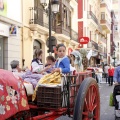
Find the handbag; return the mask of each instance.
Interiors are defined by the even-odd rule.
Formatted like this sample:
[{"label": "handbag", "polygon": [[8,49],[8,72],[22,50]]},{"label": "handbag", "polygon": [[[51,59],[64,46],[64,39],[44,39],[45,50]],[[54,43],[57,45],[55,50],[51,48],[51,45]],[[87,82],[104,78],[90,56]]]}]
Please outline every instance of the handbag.
[{"label": "handbag", "polygon": [[114,106],[113,95],[113,93],[110,93],[109,106]]}]

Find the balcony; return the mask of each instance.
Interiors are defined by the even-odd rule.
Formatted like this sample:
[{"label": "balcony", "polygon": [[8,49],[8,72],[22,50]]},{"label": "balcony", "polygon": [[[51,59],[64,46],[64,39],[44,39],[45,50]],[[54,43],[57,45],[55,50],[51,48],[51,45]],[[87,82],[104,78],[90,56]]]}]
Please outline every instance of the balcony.
[{"label": "balcony", "polygon": [[65,28],[61,25],[62,26],[57,26],[54,28],[56,33],[66,35],[64,36],[70,37],[70,28]]},{"label": "balcony", "polygon": [[103,11],[107,10],[110,14],[110,10],[109,5],[110,1],[106,0],[101,0],[100,8],[105,9]]},{"label": "balcony", "polygon": [[32,30],[39,31],[45,34],[48,34],[49,25],[48,24],[48,17],[46,13],[44,12],[43,8],[33,7],[31,7],[30,10],[30,19],[29,22],[31,31]]},{"label": "balcony", "polygon": [[111,26],[108,22],[107,20],[102,20],[104,19],[100,20],[100,24],[101,24],[103,30],[106,30],[107,33],[110,33],[111,31]]},{"label": "balcony", "polygon": [[77,42],[78,42],[78,33],[75,31],[71,29],[71,35],[70,33],[71,39],[72,40],[73,40]]},{"label": "balcony", "polygon": [[102,12],[101,14],[101,18],[100,23],[102,27],[102,29],[106,31],[108,33],[112,32],[111,31],[111,26],[110,22],[105,14],[105,12]]},{"label": "balcony", "polygon": [[91,40],[93,50],[97,50],[98,52],[98,45],[95,41]]},{"label": "balcony", "polygon": [[98,20],[92,11],[88,11],[87,13],[87,17],[88,19],[92,19],[92,22],[93,20],[95,24],[98,25]]},{"label": "balcony", "polygon": [[[30,21],[29,19],[30,28],[31,30],[38,31],[43,34],[48,34],[49,32],[49,27],[48,14],[46,13],[45,12],[43,9],[44,8],[32,7],[30,9]],[[58,16],[54,16],[53,20],[54,19],[53,21],[52,19],[52,32],[56,32],[57,35],[58,33],[60,37],[64,36],[66,38],[70,40],[70,39],[76,41],[77,43],[78,37],[78,33],[75,31],[71,29],[70,22],[68,26],[68,22],[62,21],[60,20]]]}]

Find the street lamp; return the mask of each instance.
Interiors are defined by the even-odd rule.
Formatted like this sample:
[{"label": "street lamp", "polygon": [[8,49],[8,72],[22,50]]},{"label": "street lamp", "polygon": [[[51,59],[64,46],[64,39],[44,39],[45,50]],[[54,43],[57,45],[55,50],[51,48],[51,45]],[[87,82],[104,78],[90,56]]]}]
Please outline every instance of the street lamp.
[{"label": "street lamp", "polygon": [[113,53],[114,65],[115,68],[115,58],[116,60],[115,54],[115,50]]},{"label": "street lamp", "polygon": [[53,50],[53,46],[51,44],[51,33],[52,25],[51,27],[52,23],[51,24],[52,20],[51,17],[52,19],[52,11],[54,13],[58,13],[59,11],[59,0],[48,0],[50,1],[46,0],[40,0],[40,2],[44,9],[46,5],[47,7],[47,3],[48,3],[48,7],[49,13],[48,11],[49,15],[48,13],[49,17],[49,51],[48,49],[49,54],[51,54]]}]

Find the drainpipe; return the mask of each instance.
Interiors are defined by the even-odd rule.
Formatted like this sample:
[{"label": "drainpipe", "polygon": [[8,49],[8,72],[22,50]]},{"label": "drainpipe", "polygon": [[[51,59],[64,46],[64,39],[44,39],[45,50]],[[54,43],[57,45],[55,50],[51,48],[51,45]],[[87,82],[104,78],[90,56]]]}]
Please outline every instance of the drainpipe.
[{"label": "drainpipe", "polygon": [[22,69],[24,66],[25,61],[24,56],[24,32],[23,30],[24,26],[23,17],[23,13],[24,9],[23,11],[24,6],[23,8],[24,5],[23,0],[21,1],[22,3],[22,21],[23,25],[22,30]]},{"label": "drainpipe", "polygon": [[107,44],[108,46],[107,42],[108,38],[107,40],[107,33],[106,36],[106,47],[107,59],[106,58],[107,64],[109,63],[108,60],[108,55]]}]

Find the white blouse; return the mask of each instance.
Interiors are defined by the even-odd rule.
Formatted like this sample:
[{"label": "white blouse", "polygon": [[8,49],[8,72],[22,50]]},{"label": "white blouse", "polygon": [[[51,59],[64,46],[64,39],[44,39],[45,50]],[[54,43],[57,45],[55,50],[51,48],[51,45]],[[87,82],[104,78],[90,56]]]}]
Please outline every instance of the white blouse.
[{"label": "white blouse", "polygon": [[44,66],[43,68],[43,62],[42,64],[40,60],[39,59],[38,64],[36,61],[32,62],[32,72],[37,72],[38,73],[43,70]]}]

